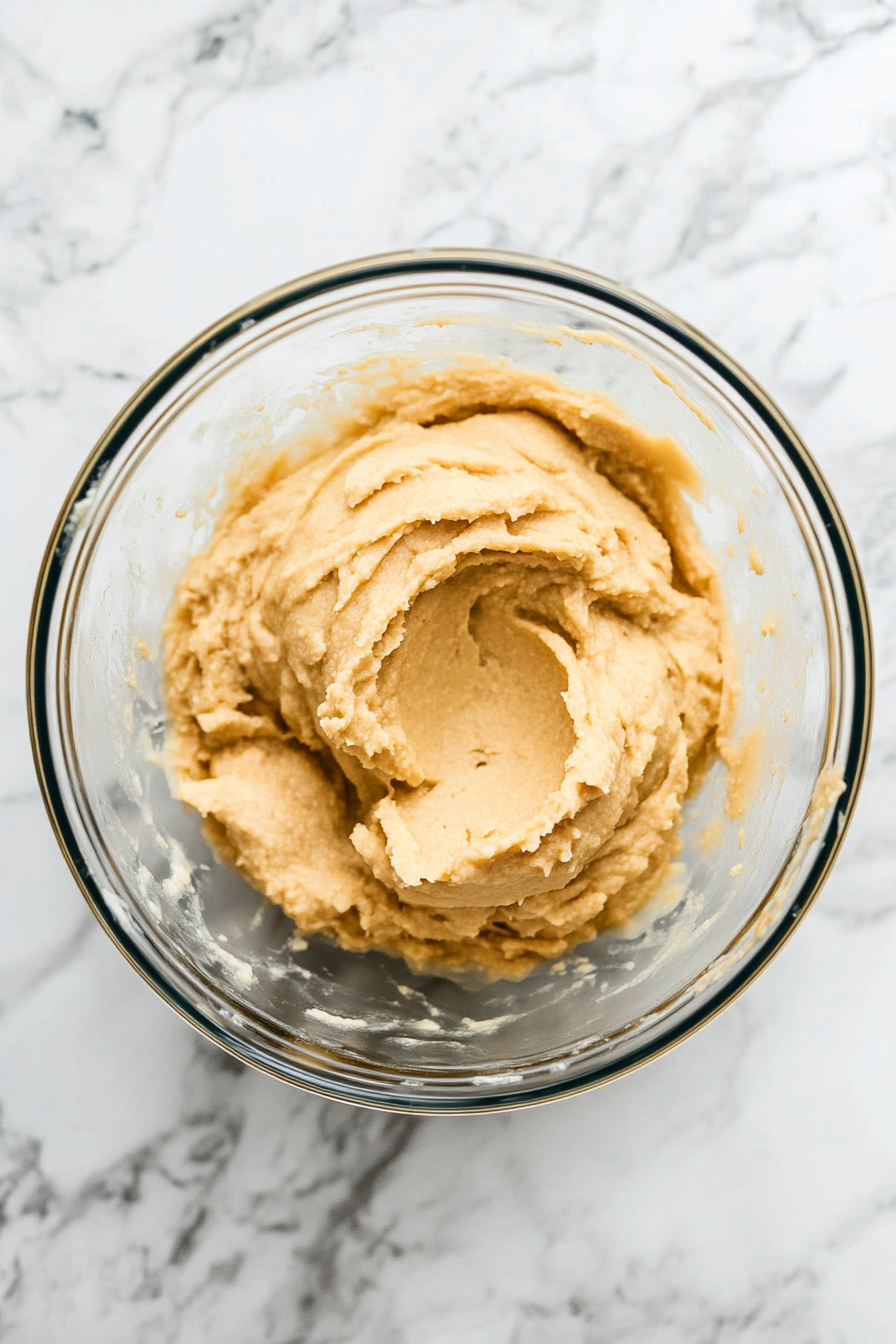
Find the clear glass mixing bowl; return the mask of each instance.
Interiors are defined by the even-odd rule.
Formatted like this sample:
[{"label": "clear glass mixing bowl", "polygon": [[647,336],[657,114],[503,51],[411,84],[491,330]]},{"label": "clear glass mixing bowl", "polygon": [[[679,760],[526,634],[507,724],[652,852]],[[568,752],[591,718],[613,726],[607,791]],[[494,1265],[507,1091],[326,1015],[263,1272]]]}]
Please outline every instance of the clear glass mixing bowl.
[{"label": "clear glass mixing bowl", "polygon": [[[438,250],[384,255],[319,272],[261,296],[205,331],[147,380],[104,434],[74,483],[50,541],[36,592],[29,651],[29,708],[38,773],[58,840],[95,915],[134,967],[176,1010],[221,1046],[274,1076],[341,1100],[415,1112],[475,1111],[532,1104],[601,1083],[665,1051],[727,1004],[768,962],[816,895],[833,861],[855,801],[867,750],[871,711],[871,646],[865,595],[850,539],[822,475],[786,418],[744,371],[699,333],[652,302],[609,280],[559,264],[500,252]],[[607,392],[647,429],[674,434],[700,467],[706,488],[692,511],[724,578],[743,692],[738,729],[761,727],[759,787],[742,821],[724,819],[725,771],[719,763],[684,809],[682,860],[661,894],[630,930],[603,935],[517,983],[466,984],[411,972],[402,961],[298,938],[290,921],[216,858],[203,838],[196,813],[173,800],[161,758],[166,724],[159,663],[160,629],[177,579],[190,555],[207,543],[229,471],[251,451],[294,439],[302,427],[307,395],[356,360],[398,350],[441,359],[458,351],[496,356]],[[846,786],[832,806],[815,788],[833,769]],[[577,340],[583,330],[611,339]]]}]

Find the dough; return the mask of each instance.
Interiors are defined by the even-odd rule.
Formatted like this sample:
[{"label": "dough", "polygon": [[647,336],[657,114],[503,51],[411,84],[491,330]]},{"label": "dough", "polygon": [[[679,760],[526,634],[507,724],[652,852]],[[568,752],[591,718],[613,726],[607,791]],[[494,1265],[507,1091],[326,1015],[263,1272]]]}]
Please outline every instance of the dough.
[{"label": "dough", "polygon": [[604,397],[513,366],[472,357],[435,369],[399,357],[352,376],[364,392],[327,447],[267,464],[230,502],[207,549],[191,561],[179,584],[164,635],[171,757],[182,799],[200,811],[216,847],[307,933],[322,932],[349,949],[385,949],[419,968],[479,966],[492,976],[514,976],[629,917],[655,893],[674,855],[681,803],[713,748],[725,700],[724,616],[718,579],[681,491],[699,495],[698,473],[672,439],[649,436]]}]

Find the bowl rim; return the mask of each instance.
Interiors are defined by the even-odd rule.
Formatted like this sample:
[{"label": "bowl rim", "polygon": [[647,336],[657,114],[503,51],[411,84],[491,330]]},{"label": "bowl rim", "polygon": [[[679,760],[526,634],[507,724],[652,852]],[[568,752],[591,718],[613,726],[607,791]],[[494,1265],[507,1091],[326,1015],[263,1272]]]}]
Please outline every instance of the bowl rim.
[{"label": "bowl rim", "polygon": [[[477,248],[421,248],[366,256],[309,273],[260,294],[218,319],[181,347],[141,384],[105,429],[78,472],[57,516],[38,573],[27,636],[26,693],[31,746],[41,794],[57,843],[94,916],[125,958],[158,995],[196,1030],[235,1057],[280,1080],[330,1099],[385,1111],[422,1114],[484,1113],[532,1106],[583,1092],[629,1073],[687,1039],[737,998],[780,950],[817,897],[831,869],[853,814],[868,757],[874,700],[873,649],[868,600],[851,536],[826,480],[794,426],[773,399],[740,364],[694,326],[627,285],[576,266],[523,253]],[[854,689],[843,792],[831,810],[813,861],[772,933],[743,959],[735,974],[716,991],[707,992],[697,1009],[618,1061],[596,1065],[580,1075],[514,1091],[462,1097],[380,1097],[320,1082],[323,1075],[300,1068],[288,1073],[230,1032],[165,978],[113,915],[80,848],[65,807],[53,757],[47,689],[47,659],[55,604],[72,532],[69,524],[73,511],[131,437],[141,420],[203,358],[257,322],[300,302],[372,280],[450,271],[484,277],[501,276],[533,280],[595,298],[644,320],[704,362],[744,399],[775,439],[811,496],[833,551],[852,628],[851,648]]]}]

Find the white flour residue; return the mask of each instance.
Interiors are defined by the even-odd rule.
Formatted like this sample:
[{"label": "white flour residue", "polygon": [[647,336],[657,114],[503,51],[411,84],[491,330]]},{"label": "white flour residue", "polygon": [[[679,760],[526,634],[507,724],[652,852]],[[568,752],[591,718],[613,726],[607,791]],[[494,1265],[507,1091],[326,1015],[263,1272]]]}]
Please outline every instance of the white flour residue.
[{"label": "white flour residue", "polygon": [[109,465],[107,461],[98,471],[91,485],[82,497],[71,508],[64,527],[63,535],[70,540],[84,525],[93,509],[98,488]]},{"label": "white flour residue", "polygon": [[330,1026],[346,1029],[359,1030],[368,1030],[372,1027],[366,1019],[344,1017],[329,1013],[322,1009],[314,1007],[305,1010],[305,1015]]},{"label": "white flour residue", "polygon": [[136,926],[131,914],[118,894],[109,888],[102,888],[102,894],[107,906],[113,914],[117,922],[123,930],[132,935],[136,932]]},{"label": "white flour residue", "polygon": [[255,983],[255,972],[250,964],[217,945],[209,941],[208,946],[222,966],[229,974],[235,984],[244,989],[249,989]]},{"label": "white flour residue", "polygon": [[476,1034],[488,1034],[517,1019],[515,1014],[507,1014],[489,1019],[478,1020],[467,1017],[462,1019],[463,1025],[469,1032]]},{"label": "white flour residue", "polygon": [[169,877],[163,880],[161,884],[161,890],[168,899],[177,899],[192,889],[193,883],[193,869],[180,844],[171,837],[166,837],[166,844],[171,870]]}]

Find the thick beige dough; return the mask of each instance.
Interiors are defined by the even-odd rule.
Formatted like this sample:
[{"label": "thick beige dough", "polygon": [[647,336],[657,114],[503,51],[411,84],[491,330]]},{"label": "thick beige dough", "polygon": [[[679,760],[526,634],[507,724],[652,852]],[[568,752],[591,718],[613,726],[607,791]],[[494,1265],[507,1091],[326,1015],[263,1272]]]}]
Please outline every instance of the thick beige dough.
[{"label": "thick beige dough", "polygon": [[351,949],[379,948],[402,955],[415,967],[479,965],[495,976],[517,976],[633,913],[656,891],[675,852],[681,802],[712,749],[726,700],[722,605],[718,580],[681,491],[700,491],[694,467],[671,439],[649,436],[603,397],[506,364],[470,358],[434,372],[397,358],[371,378],[370,395],[339,441],[305,461],[270,468],[232,500],[206,550],[192,561],[179,583],[166,631],[166,677],[173,759],[182,798],[202,813],[220,850],[308,933],[323,932]]}]

